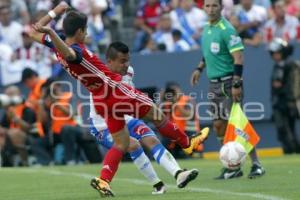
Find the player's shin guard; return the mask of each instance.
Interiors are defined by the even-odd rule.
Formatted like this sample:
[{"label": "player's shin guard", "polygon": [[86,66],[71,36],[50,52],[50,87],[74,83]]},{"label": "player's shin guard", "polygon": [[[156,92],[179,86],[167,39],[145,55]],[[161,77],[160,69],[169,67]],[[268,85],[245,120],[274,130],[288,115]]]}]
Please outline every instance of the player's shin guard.
[{"label": "player's shin guard", "polygon": [[153,186],[161,181],[158,177],[149,159],[145,154],[142,148],[140,148],[132,152],[130,152],[130,156],[137,168],[139,169],[140,173],[142,173]]},{"label": "player's shin guard", "polygon": [[179,129],[176,124],[171,122],[167,119],[165,119],[163,123],[156,127],[162,136],[166,137],[177,142],[182,148],[186,148],[189,147],[189,138],[183,131],[179,130]]},{"label": "player's shin guard", "polygon": [[106,154],[104,158],[103,165],[101,172],[100,178],[108,182],[111,182],[118,168],[120,162],[121,162],[124,153],[120,150],[113,146]]},{"label": "player's shin guard", "polygon": [[168,171],[171,175],[175,177],[177,171],[181,170],[181,169],[177,162],[170,152],[161,144],[158,144],[152,148],[151,151],[152,154],[154,158],[157,162],[159,164]]}]

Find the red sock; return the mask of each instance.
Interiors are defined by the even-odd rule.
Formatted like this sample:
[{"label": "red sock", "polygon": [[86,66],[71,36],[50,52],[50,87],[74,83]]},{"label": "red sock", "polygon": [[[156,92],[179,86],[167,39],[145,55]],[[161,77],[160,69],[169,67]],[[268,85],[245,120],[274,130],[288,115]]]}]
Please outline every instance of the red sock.
[{"label": "red sock", "polygon": [[182,148],[186,148],[189,147],[189,139],[187,135],[182,131],[178,128],[176,124],[171,122],[167,119],[162,123],[162,124],[156,127],[162,136],[166,137],[172,140],[175,140],[177,144],[179,144]]},{"label": "red sock", "polygon": [[120,150],[114,147],[112,147],[106,154],[104,158],[103,165],[101,172],[100,178],[108,182],[111,182],[118,168],[119,164],[121,161],[124,153]]}]

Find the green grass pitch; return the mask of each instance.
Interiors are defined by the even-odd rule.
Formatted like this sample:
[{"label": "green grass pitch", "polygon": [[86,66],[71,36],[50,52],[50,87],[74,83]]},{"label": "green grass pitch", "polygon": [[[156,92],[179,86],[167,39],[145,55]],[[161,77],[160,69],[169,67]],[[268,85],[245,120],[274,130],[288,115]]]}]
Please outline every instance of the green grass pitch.
[{"label": "green grass pitch", "polygon": [[[115,200],[149,200],[153,199],[164,200],[198,200],[202,199],[211,200],[232,200],[236,199],[249,200],[255,199],[270,200],[295,200],[300,199],[300,156],[296,155],[273,158],[263,158],[262,162],[266,170],[266,176],[251,181],[246,177],[250,169],[249,159],[244,168],[244,177],[233,180],[213,180],[213,177],[219,174],[221,166],[218,160],[209,160],[199,159],[178,161],[183,168],[196,168],[200,171],[198,178],[184,189],[177,189],[175,181],[171,176],[155,163],[154,165],[160,177],[167,185],[167,194],[156,196],[151,195],[152,187],[136,169],[132,163],[122,163],[118,172],[112,184],[112,187],[116,195]],[[100,165],[80,165],[82,166],[62,167],[20,168],[0,168],[0,200],[96,200],[101,198],[97,192],[89,186],[90,177],[99,175]]]}]

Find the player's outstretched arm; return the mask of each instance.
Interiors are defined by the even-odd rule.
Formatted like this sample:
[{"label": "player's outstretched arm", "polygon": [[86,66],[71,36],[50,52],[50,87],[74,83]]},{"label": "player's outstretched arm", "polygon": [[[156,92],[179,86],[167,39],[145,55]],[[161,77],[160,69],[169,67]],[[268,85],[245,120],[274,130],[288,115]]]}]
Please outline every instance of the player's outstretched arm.
[{"label": "player's outstretched arm", "polygon": [[[53,10],[49,11],[47,15],[43,16],[37,23],[41,25],[42,26],[46,26],[51,20],[57,16],[58,16],[64,13],[69,7],[69,5],[65,2],[63,1],[59,3]],[[44,43],[43,42],[44,33],[37,32],[35,29],[32,29],[29,34],[30,37],[35,41],[40,43]]]},{"label": "player's outstretched arm", "polygon": [[47,26],[42,26],[41,24],[37,23],[33,25],[33,29],[39,33],[48,34],[56,50],[57,51],[62,55],[65,60],[70,61],[76,60],[77,57],[75,51],[66,44],[51,27]]}]

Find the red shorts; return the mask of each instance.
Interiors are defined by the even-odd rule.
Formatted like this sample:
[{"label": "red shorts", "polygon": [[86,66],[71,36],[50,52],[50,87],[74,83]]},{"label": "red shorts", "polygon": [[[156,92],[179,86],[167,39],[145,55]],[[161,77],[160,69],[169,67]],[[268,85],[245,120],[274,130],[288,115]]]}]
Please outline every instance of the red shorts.
[{"label": "red shorts", "polygon": [[104,118],[111,133],[112,134],[121,130],[125,125],[124,115],[130,115],[136,118],[142,118],[148,113],[152,106],[153,102],[150,98],[140,91],[122,83],[121,83],[114,87],[115,88],[110,88],[107,95],[103,99],[101,96],[97,96],[97,94],[93,94],[93,98],[96,112]]}]

